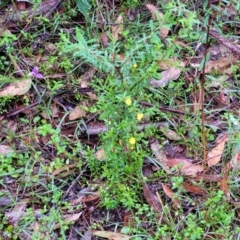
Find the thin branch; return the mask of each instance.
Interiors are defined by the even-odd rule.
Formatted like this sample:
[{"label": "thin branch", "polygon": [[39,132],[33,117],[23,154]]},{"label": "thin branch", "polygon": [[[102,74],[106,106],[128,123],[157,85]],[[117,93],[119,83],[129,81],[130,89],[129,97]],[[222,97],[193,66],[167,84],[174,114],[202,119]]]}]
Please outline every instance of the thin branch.
[{"label": "thin branch", "polygon": [[[206,147],[206,141],[205,122],[204,106],[205,98],[205,71],[206,61],[209,45],[209,36],[210,28],[212,20],[212,17],[210,13],[208,13],[208,23],[206,33],[206,39],[204,53],[204,60],[201,75],[201,87],[200,92],[201,110],[201,117],[202,135],[202,139],[203,157],[204,161],[203,164],[206,165],[207,156]],[[210,0],[208,0],[207,6],[207,10],[209,10],[211,5],[210,2]]]}]

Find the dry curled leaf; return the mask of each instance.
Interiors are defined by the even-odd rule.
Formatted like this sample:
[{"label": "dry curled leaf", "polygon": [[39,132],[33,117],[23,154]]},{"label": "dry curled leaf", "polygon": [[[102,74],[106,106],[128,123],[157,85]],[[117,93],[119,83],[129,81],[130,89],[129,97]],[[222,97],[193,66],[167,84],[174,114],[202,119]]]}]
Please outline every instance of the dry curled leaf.
[{"label": "dry curled leaf", "polygon": [[103,149],[99,149],[95,154],[95,158],[98,160],[103,160],[105,157],[104,149],[102,148]]},{"label": "dry curled leaf", "polygon": [[198,175],[193,178],[192,179],[196,181],[200,181],[213,182],[220,182],[222,177],[221,175],[217,175],[209,174],[199,173]]},{"label": "dry curled leaf", "polygon": [[[163,19],[164,16],[163,13],[158,10],[154,5],[150,4],[146,4],[146,6],[150,12],[152,16],[152,19],[155,20],[161,21],[162,25],[164,24]],[[164,39],[168,36],[169,32],[170,31],[166,28],[161,28],[160,31],[160,36]]]},{"label": "dry curled leaf", "polygon": [[4,197],[0,197],[0,207],[5,206],[7,206],[11,204],[14,200],[13,198],[6,196],[2,196]]},{"label": "dry curled leaf", "polygon": [[100,36],[103,47],[107,48],[105,47],[107,47],[109,43],[109,39],[107,35],[108,34],[102,33],[104,34],[100,34],[102,35]]},{"label": "dry curled leaf", "polygon": [[163,59],[158,61],[158,63],[160,67],[161,70],[167,70],[171,68],[172,67],[180,66],[181,65],[181,61],[175,58],[169,58],[167,59]]},{"label": "dry curled leaf", "polygon": [[51,175],[54,176],[56,176],[65,171],[69,171],[69,169],[75,168],[76,164],[69,164],[71,165],[66,165],[62,167],[59,169],[53,171]]},{"label": "dry curled leaf", "polygon": [[239,150],[236,151],[235,149],[235,152],[230,162],[231,165],[230,165],[233,170],[237,170],[240,169],[240,154]]},{"label": "dry curled leaf", "polygon": [[233,54],[229,54],[228,56],[214,61],[210,61],[206,63],[205,72],[205,73],[209,73],[214,70],[218,72],[223,72],[232,64],[236,62],[239,58],[235,57]]},{"label": "dry curled leaf", "polygon": [[211,167],[217,164],[220,160],[224,151],[225,144],[229,139],[227,134],[226,134],[222,136],[217,140],[217,143],[215,147],[210,151],[209,152],[207,156],[207,162],[209,167]]},{"label": "dry curled leaf", "polygon": [[195,185],[190,184],[185,182],[182,183],[183,188],[189,192],[191,192],[197,195],[206,195],[206,191],[200,187]]},{"label": "dry curled leaf", "polygon": [[223,176],[220,182],[220,188],[224,193],[227,198],[228,201],[230,201],[230,191],[228,185],[228,171],[230,167],[230,164],[229,163],[225,165],[222,169],[222,174]]},{"label": "dry curled leaf", "polygon": [[94,192],[94,193],[89,195],[85,195],[82,200],[82,203],[86,203],[98,200],[100,197],[100,193],[98,191]]},{"label": "dry curled leaf", "polygon": [[181,62],[178,67],[171,67],[168,69],[161,72],[161,79],[157,80],[154,79],[150,80],[150,84],[151,86],[156,88],[161,87],[165,87],[171,80],[175,80],[178,79],[181,73],[183,66],[184,68],[186,64],[185,62]]},{"label": "dry curled leaf", "polygon": [[229,40],[229,39],[223,37],[217,33],[218,32],[212,31],[210,29],[209,34],[213,37],[220,43],[226,47],[232,52],[236,55],[240,56],[240,47],[237,43],[236,45],[233,40]]},{"label": "dry curled leaf", "polygon": [[4,88],[0,91],[0,97],[5,97],[16,96],[23,95],[28,92],[31,87],[32,83],[32,80],[30,79],[24,79],[26,80],[17,81],[11,84]]},{"label": "dry curled leaf", "polygon": [[151,138],[150,141],[150,147],[152,151],[153,151],[156,158],[163,169],[164,171],[170,174],[171,172],[171,171],[168,165],[168,160],[163,148],[162,146],[161,148],[159,141],[155,138]]},{"label": "dry curled leaf", "polygon": [[124,226],[133,227],[134,227],[134,221],[135,223],[134,214],[132,211],[126,211],[128,210],[124,211],[124,215],[123,220],[124,218],[123,224]]},{"label": "dry curled leaf", "polygon": [[143,190],[144,196],[146,200],[150,207],[151,206],[154,210],[154,211],[161,214],[162,213],[162,209],[161,205],[157,196],[157,193],[150,189],[150,188],[149,184],[144,184],[143,186]]},{"label": "dry curled leaf", "polygon": [[83,107],[84,106],[82,106],[84,102],[83,102],[81,106],[77,105],[72,111],[69,115],[69,120],[75,120],[79,118],[85,117],[86,116],[86,112]]},{"label": "dry curled leaf", "polygon": [[162,186],[165,193],[168,197],[172,199],[174,206],[176,209],[181,207],[180,201],[174,196],[174,192],[166,185],[162,183]]},{"label": "dry curled leaf", "polygon": [[14,152],[12,148],[8,146],[4,145],[0,145],[0,155],[5,156],[9,154],[9,153],[13,153]]},{"label": "dry curled leaf", "polygon": [[21,202],[17,203],[15,207],[14,207],[12,211],[5,213],[5,217],[8,219],[9,223],[10,223],[15,226],[17,225],[21,217],[22,217],[27,205],[27,203],[31,200],[28,198],[24,199],[22,199]]},{"label": "dry curled leaf", "polygon": [[[81,88],[88,88],[88,85],[89,77],[91,78],[91,75],[89,76],[87,76],[87,73],[85,76],[85,79],[81,79],[79,80],[80,82]],[[89,97],[91,101],[93,101],[97,99],[97,95],[91,92],[87,92],[87,94]],[[91,74],[93,73],[89,73]]]},{"label": "dry curled leaf", "polygon": [[172,168],[174,167],[175,168],[183,174],[183,175],[194,176],[202,172],[203,172],[204,169],[202,165],[191,163],[194,162],[190,159],[184,158],[174,158],[168,157],[168,166]]},{"label": "dry curled leaf", "polygon": [[163,134],[165,136],[169,139],[172,140],[180,140],[181,138],[177,133],[170,129],[164,126],[160,126],[159,128],[160,130]]},{"label": "dry curled leaf", "polygon": [[160,17],[163,18],[163,14],[157,9],[157,7],[151,4],[146,4],[146,6],[150,12],[152,16],[153,21],[154,20],[157,20],[159,16]]},{"label": "dry curled leaf", "polygon": [[119,33],[120,35],[123,31],[123,18],[120,14],[115,22],[117,24],[114,26],[112,26],[112,35],[114,40],[117,41],[119,38]]},{"label": "dry curled leaf", "polygon": [[93,233],[92,231],[93,235],[98,236],[104,238],[106,238],[110,240],[128,240],[132,238],[131,236],[126,235],[119,233],[112,232],[108,231],[93,231]]},{"label": "dry curled leaf", "polygon": [[18,127],[18,125],[16,121],[9,120],[7,124],[7,126],[6,126],[9,131],[16,132],[16,131]]},{"label": "dry curled leaf", "polygon": [[[64,217],[65,224],[66,223],[70,223],[75,221],[79,219],[79,218],[82,214],[82,212],[78,213],[72,214],[66,214]],[[59,229],[57,228],[61,227],[60,223],[57,223],[54,227],[54,229]]]}]

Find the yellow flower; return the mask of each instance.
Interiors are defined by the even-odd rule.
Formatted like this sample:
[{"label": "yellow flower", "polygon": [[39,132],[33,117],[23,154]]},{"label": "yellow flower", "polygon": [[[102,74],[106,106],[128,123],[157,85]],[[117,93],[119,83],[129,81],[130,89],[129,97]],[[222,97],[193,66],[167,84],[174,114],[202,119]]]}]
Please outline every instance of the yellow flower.
[{"label": "yellow flower", "polygon": [[136,64],[137,63],[133,64],[133,66],[131,67],[136,68],[139,66]]},{"label": "yellow flower", "polygon": [[136,139],[133,137],[132,136],[129,140],[129,142],[132,146],[133,145],[136,143]]},{"label": "yellow flower", "polygon": [[141,121],[144,115],[142,114],[144,113],[138,113],[137,116],[137,120]]},{"label": "yellow flower", "polygon": [[126,98],[125,103],[127,103],[125,104],[129,106],[133,103],[132,102],[131,98]]}]

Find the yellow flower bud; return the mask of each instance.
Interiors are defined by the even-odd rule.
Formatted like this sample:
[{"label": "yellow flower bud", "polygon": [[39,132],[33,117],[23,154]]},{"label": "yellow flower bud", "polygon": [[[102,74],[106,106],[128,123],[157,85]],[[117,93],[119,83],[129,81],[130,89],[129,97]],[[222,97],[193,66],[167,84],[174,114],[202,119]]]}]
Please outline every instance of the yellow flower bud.
[{"label": "yellow flower bud", "polygon": [[137,116],[137,120],[141,121],[144,115],[142,114],[144,113],[138,113]]},{"label": "yellow flower bud", "polygon": [[127,98],[125,101],[126,105],[130,106],[132,103],[132,102],[131,98]]},{"label": "yellow flower bud", "polygon": [[133,64],[133,66],[131,67],[136,68],[139,66],[136,64],[137,63]]},{"label": "yellow flower bud", "polygon": [[136,139],[133,137],[132,136],[129,140],[129,142],[132,146],[133,145],[136,143]]}]

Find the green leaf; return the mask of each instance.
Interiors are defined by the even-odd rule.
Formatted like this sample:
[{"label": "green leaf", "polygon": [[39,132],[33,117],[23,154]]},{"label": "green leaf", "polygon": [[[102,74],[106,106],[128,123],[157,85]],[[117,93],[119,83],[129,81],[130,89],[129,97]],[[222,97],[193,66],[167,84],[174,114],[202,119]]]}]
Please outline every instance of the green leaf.
[{"label": "green leaf", "polygon": [[87,1],[89,0],[75,0],[77,5],[78,10],[79,10],[86,18],[89,11],[91,8],[91,6],[89,2]]},{"label": "green leaf", "polygon": [[4,7],[6,5],[11,1],[9,0],[0,0],[0,7]]},{"label": "green leaf", "polygon": [[78,46],[80,50],[86,49],[88,46],[86,41],[81,31],[81,29],[77,28],[76,29],[76,38],[78,42]]}]

